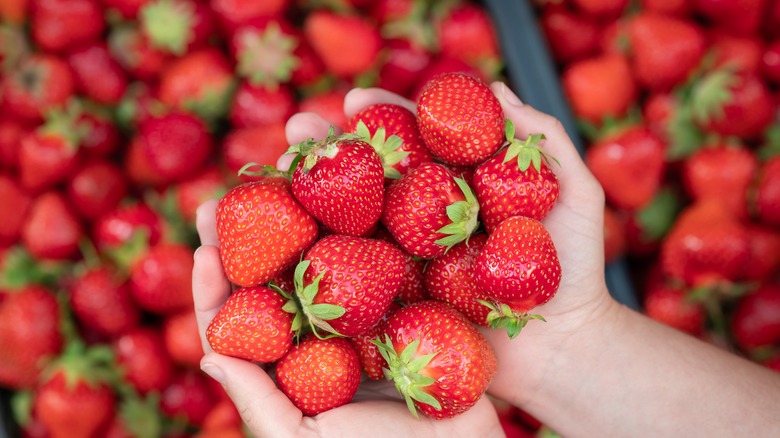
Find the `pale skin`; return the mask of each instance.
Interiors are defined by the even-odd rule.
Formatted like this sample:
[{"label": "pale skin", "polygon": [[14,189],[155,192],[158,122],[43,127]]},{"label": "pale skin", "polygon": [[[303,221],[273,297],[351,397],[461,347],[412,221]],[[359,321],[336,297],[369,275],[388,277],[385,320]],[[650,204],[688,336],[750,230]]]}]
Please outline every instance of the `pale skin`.
[{"label": "pale skin", "polygon": [[[732,354],[657,323],[617,303],[608,293],[604,277],[603,234],[604,192],[587,169],[559,121],[522,103],[504,84],[490,84],[508,118],[514,122],[519,139],[536,133],[545,133],[544,150],[560,162],[552,165],[562,187],[559,201],[544,222],[560,255],[563,277],[557,294],[550,302],[534,310],[548,321],[532,321],[511,342],[504,331],[482,330],[497,354],[499,369],[487,393],[522,408],[565,437],[751,436],[780,436],[780,375]],[[215,221],[216,201],[209,201],[199,208],[197,222],[202,245],[196,252],[193,279],[194,300],[205,354],[200,367],[224,386],[248,427],[257,437],[348,437],[383,436],[458,437],[503,436],[495,410],[485,396],[468,412],[447,420],[415,419],[387,382],[371,382],[363,387],[354,402],[313,417],[304,417],[277,388],[262,368],[252,363],[214,353],[205,340],[205,329],[231,291],[218,255]],[[414,103],[382,90],[357,88],[346,95],[345,112],[349,117],[372,103],[396,103],[415,111]],[[304,113],[293,116],[286,126],[289,144],[326,136],[329,124],[314,114]],[[281,157],[279,168],[289,164],[290,157]]]}]

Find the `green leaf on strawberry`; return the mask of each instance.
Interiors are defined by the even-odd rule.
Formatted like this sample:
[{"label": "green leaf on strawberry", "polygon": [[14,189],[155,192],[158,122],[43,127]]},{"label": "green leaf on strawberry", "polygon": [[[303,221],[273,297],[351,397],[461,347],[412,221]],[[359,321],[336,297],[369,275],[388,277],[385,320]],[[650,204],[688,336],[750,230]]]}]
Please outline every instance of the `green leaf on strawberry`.
[{"label": "green leaf on strawberry", "polygon": [[473,192],[467,183],[462,178],[454,178],[455,182],[463,193],[465,200],[452,203],[446,207],[447,216],[452,222],[436,231],[439,233],[448,235],[435,241],[436,244],[450,248],[458,243],[467,240],[471,236],[478,226],[478,220],[479,204]]},{"label": "green leaf on strawberry", "polygon": [[[300,305],[300,310],[308,323],[313,333],[319,338],[323,338],[334,335],[339,336],[342,335],[327,322],[343,316],[346,311],[343,307],[331,304],[321,303],[314,303],[315,298],[319,290],[319,284],[325,273],[324,271],[317,276],[310,284],[304,285],[304,275],[306,271],[311,264],[311,260],[303,260],[295,267],[294,277],[295,293]],[[324,335],[319,331],[325,331],[330,335]]]},{"label": "green leaf on strawberry", "polygon": [[404,141],[397,135],[392,135],[386,139],[386,131],[384,127],[378,128],[372,137],[368,127],[361,119],[356,126],[356,134],[363,140],[371,145],[377,152],[381,159],[384,170],[384,177],[392,179],[399,179],[402,175],[393,166],[400,162],[410,154],[410,152],[401,150]]},{"label": "green leaf on strawberry", "polygon": [[692,90],[691,99],[691,109],[694,120],[701,122],[706,122],[714,118],[718,119],[723,117],[723,106],[732,100],[732,87],[736,85],[737,81],[734,69],[730,68],[724,68],[716,70],[704,77],[696,84]]},{"label": "green leaf on strawberry", "polygon": [[531,319],[535,319],[545,322],[547,321],[540,315],[515,312],[509,305],[501,303],[501,304],[492,303],[485,300],[476,300],[481,304],[486,306],[491,310],[486,319],[489,325],[494,329],[506,329],[510,339],[514,339]]},{"label": "green leaf on strawberry", "polygon": [[145,5],[140,12],[140,20],[144,31],[155,47],[177,55],[183,55],[189,42],[194,37],[193,33],[195,13],[192,3],[173,0],[159,0]]},{"label": "green leaf on strawberry", "polygon": [[543,151],[539,145],[540,141],[545,139],[544,134],[531,134],[526,139],[521,141],[515,137],[515,127],[511,120],[506,119],[505,124],[505,134],[509,145],[503,162],[505,163],[516,159],[520,170],[525,172],[532,164],[537,171],[541,171],[541,163],[543,158],[546,160],[552,160],[558,163],[556,159]]}]

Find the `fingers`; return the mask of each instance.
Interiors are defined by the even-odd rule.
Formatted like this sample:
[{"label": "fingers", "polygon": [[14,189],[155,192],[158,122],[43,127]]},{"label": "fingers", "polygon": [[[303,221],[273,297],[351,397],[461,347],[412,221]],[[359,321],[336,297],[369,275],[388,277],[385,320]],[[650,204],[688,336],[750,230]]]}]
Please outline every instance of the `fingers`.
[{"label": "fingers", "polygon": [[192,278],[193,299],[201,342],[204,352],[212,351],[206,337],[206,331],[209,324],[231,293],[231,286],[223,270],[217,246],[205,245],[197,249],[194,256],[194,264]]},{"label": "fingers", "polygon": [[216,211],[218,203],[217,199],[212,199],[205,202],[199,206],[196,212],[196,228],[200,237],[201,245],[209,245],[218,246],[218,238],[216,228]]},{"label": "fingers", "polygon": [[201,362],[201,369],[217,381],[221,383],[235,405],[246,425],[255,436],[259,437],[282,436],[297,436],[302,420],[302,414],[276,386],[269,376],[257,365],[251,362],[217,354],[212,352],[205,355]]},{"label": "fingers", "polygon": [[[326,137],[331,126],[329,122],[317,114],[304,112],[295,114],[288,119],[285,128],[288,144],[295,145],[304,141],[310,138],[317,140]],[[338,127],[336,134],[340,134]]]},{"label": "fingers", "polygon": [[364,89],[356,88],[349,91],[345,97],[344,106],[345,115],[350,118],[355,114],[365,108],[373,104],[384,103],[395,104],[404,107],[413,112],[416,112],[416,105],[415,103],[396,94],[379,88],[370,88]]}]

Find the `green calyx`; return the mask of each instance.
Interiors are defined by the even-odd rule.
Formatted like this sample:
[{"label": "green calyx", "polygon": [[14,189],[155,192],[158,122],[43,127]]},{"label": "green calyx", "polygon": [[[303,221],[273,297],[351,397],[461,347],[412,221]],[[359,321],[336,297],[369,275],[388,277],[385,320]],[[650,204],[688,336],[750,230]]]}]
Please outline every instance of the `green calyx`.
[{"label": "green calyx", "polygon": [[158,0],[145,5],[140,12],[140,18],[142,29],[150,39],[154,47],[178,55],[183,55],[189,43],[194,37],[194,19],[195,11],[192,3],[174,0]]},{"label": "green calyx", "polygon": [[159,394],[152,393],[144,398],[133,392],[133,393],[123,395],[121,404],[119,406],[118,413],[123,425],[134,437],[141,438],[152,438],[161,436],[163,428],[163,420],[160,415],[159,398]]},{"label": "green calyx", "polygon": [[384,127],[378,128],[372,137],[366,124],[361,119],[356,126],[356,134],[364,141],[370,144],[379,155],[384,169],[384,176],[389,179],[399,179],[401,176],[400,172],[393,167],[409,155],[409,151],[404,151],[400,149],[403,144],[403,140],[394,134],[386,138],[386,131]]},{"label": "green calyx", "polygon": [[298,41],[295,37],[284,34],[277,22],[270,22],[262,33],[248,32],[241,35],[241,46],[243,50],[239,53],[237,70],[240,75],[247,78],[253,86],[277,87],[279,83],[285,83],[289,81],[293,72],[300,64],[300,60],[294,55],[294,51],[298,45]]},{"label": "green calyx", "polygon": [[99,345],[88,347],[79,339],[75,339],[68,344],[63,354],[58,358],[44,371],[44,380],[52,378],[57,372],[64,375],[67,389],[73,389],[80,382],[84,382],[89,386],[94,388],[102,384],[107,384],[111,386],[118,384],[121,378],[115,364],[115,357],[112,349],[105,345]]},{"label": "green calyx", "polygon": [[300,336],[303,325],[304,316],[298,303],[295,296],[282,289],[273,282],[269,282],[268,287],[276,292],[286,300],[286,303],[283,305],[282,310],[293,315],[293,319],[290,331],[294,333],[297,339]]},{"label": "green calyx", "polygon": [[6,289],[17,289],[29,284],[40,284],[48,286],[57,286],[66,273],[72,270],[72,264],[64,261],[58,261],[36,260],[23,246],[14,246],[6,253],[4,261],[0,270],[0,288]]},{"label": "green calyx", "polygon": [[89,127],[79,121],[83,111],[81,103],[75,99],[71,99],[64,108],[54,108],[46,112],[45,123],[39,127],[37,132],[45,136],[50,136],[62,138],[70,148],[75,150],[89,133]]},{"label": "green calyx", "polygon": [[446,209],[447,215],[451,222],[438,230],[437,233],[445,234],[448,236],[436,240],[435,243],[448,249],[457,244],[468,239],[479,225],[478,220],[479,204],[473,192],[466,182],[460,178],[454,178],[455,182],[461,190],[466,200],[451,203]]},{"label": "green calyx", "polygon": [[324,303],[314,303],[314,299],[319,291],[319,284],[325,274],[325,271],[321,272],[309,285],[304,284],[304,274],[312,262],[309,260],[302,260],[296,267],[294,274],[295,295],[302,314],[300,324],[307,322],[309,327],[316,337],[323,339],[334,336],[342,336],[337,330],[332,327],[328,321],[336,319],[344,315],[346,311],[343,307],[337,305]]},{"label": "green calyx", "polygon": [[711,120],[717,120],[723,118],[723,107],[732,100],[733,94],[731,90],[736,84],[738,79],[733,68],[725,68],[714,71],[705,76],[693,87],[691,97],[691,108],[693,119],[699,122],[705,123]]},{"label": "green calyx", "polygon": [[238,84],[234,78],[225,82],[222,86],[216,87],[205,87],[203,92],[199,95],[184,99],[183,103],[183,107],[189,111],[193,112],[206,122],[213,131],[218,123],[219,120],[228,114]]},{"label": "green calyx", "polygon": [[340,149],[339,144],[340,140],[355,139],[361,139],[357,134],[344,134],[337,136],[335,134],[335,127],[331,124],[328,134],[325,139],[318,142],[311,138],[305,140],[299,144],[290,146],[286,153],[295,153],[297,155],[290,167],[291,171],[295,169],[300,161],[305,160],[301,170],[306,173],[312,169],[321,158],[334,158],[338,153]]},{"label": "green calyx", "polygon": [[238,176],[263,177],[281,177],[290,180],[291,175],[291,171],[285,171],[279,170],[273,166],[269,165],[264,165],[254,162],[250,162],[241,167],[237,173]]},{"label": "green calyx", "polygon": [[435,379],[421,373],[436,355],[435,353],[415,357],[421,340],[417,339],[407,345],[399,356],[396,351],[389,335],[385,334],[385,341],[378,337],[370,342],[377,346],[379,352],[388,365],[383,369],[386,379],[393,381],[397,390],[404,398],[408,408],[414,416],[418,417],[415,402],[429,405],[437,410],[441,410],[441,405],[439,401],[423,389],[435,383]]},{"label": "green calyx", "polygon": [[490,311],[486,319],[488,324],[494,329],[506,329],[509,338],[513,339],[519,335],[521,331],[530,320],[534,319],[547,322],[541,315],[516,312],[509,305],[502,303],[494,303],[484,300],[476,300],[481,304],[489,308]]},{"label": "green calyx", "polygon": [[503,162],[506,163],[512,160],[516,160],[520,170],[524,172],[532,165],[540,173],[542,161],[552,160],[559,164],[557,160],[542,150],[539,144],[545,138],[544,134],[531,134],[525,140],[515,139],[515,128],[511,120],[506,119],[505,124],[505,132],[506,138],[509,143]]},{"label": "green calyx", "polygon": [[650,202],[635,213],[635,218],[640,225],[642,230],[642,236],[646,238],[650,241],[658,241],[665,236],[674,224],[676,218],[680,207],[680,200],[676,194],[669,188],[662,188]]}]

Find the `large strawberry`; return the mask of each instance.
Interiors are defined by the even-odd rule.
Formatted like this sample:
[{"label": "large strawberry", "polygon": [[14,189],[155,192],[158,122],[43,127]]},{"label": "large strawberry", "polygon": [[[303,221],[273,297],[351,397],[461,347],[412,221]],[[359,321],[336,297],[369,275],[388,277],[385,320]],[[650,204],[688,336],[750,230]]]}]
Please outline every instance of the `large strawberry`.
[{"label": "large strawberry", "polygon": [[45,51],[52,52],[61,51],[77,47],[83,44],[98,40],[101,36],[105,28],[105,22],[99,0],[33,0],[31,6],[31,21],[30,26],[32,37],[37,46]]},{"label": "large strawberry", "polygon": [[562,76],[563,88],[576,116],[592,123],[601,123],[605,117],[622,117],[636,100],[637,92],[637,86],[632,76],[629,63],[624,55],[614,54],[608,54],[600,56],[587,58],[568,65]]},{"label": "large strawberry", "polygon": [[164,243],[153,247],[143,254],[132,264],[130,274],[130,290],[134,299],[142,309],[159,314],[168,314],[180,311],[192,306],[192,283],[191,274],[194,262],[191,249],[188,245]]},{"label": "large strawberry", "polygon": [[353,136],[334,136],[332,128],[330,134],[321,142],[305,141],[290,148],[289,152],[297,152],[301,158],[292,174],[292,192],[301,205],[329,230],[339,234],[358,236],[366,235],[376,224],[381,215],[384,196],[384,173],[381,159],[371,145]]},{"label": "large strawberry", "polygon": [[179,181],[198,171],[207,159],[212,147],[212,139],[204,123],[193,115],[182,113],[171,113],[162,117],[149,119],[140,128],[143,150],[153,169],[167,182]]},{"label": "large strawberry", "polygon": [[480,163],[492,155],[501,147],[504,137],[504,116],[499,102],[491,90],[484,82],[470,75],[459,73],[447,73],[433,78],[424,87],[417,103],[417,116],[420,133],[432,154],[446,163],[457,165],[472,165]]},{"label": "large strawberry", "polygon": [[539,316],[527,313],[532,309],[549,301],[557,292],[561,279],[561,267],[555,246],[550,235],[542,223],[534,219],[518,216],[514,216],[503,221],[493,232],[477,257],[474,273],[476,285],[490,298],[482,302],[493,309],[486,319],[494,327],[506,327],[510,338],[517,336],[530,319],[543,319]]},{"label": "large strawberry", "polygon": [[99,103],[112,105],[118,104],[126,90],[128,83],[127,75],[118,62],[112,57],[106,43],[94,43],[79,47],[68,54],[67,61],[73,71],[77,89],[87,97]]},{"label": "large strawberry", "polygon": [[322,60],[328,71],[340,77],[351,78],[367,72],[375,66],[381,47],[381,37],[378,30],[364,17],[351,13],[340,14],[322,9],[309,13],[305,18],[303,25],[304,36],[316,53]]},{"label": "large strawberry", "polygon": [[174,377],[175,370],[173,361],[168,354],[161,333],[157,327],[141,326],[129,331],[113,341],[113,345],[118,365],[123,373],[123,379],[141,394],[146,394],[152,391],[161,391],[167,387]]},{"label": "large strawberry", "polygon": [[551,211],[558,198],[560,190],[557,178],[550,168],[548,162],[549,156],[541,149],[539,142],[545,137],[541,135],[531,135],[524,141],[515,138],[514,126],[511,121],[507,121],[506,136],[509,142],[509,146],[479,165],[474,173],[473,182],[474,191],[480,206],[480,215],[489,233],[503,221],[510,217],[519,215],[541,220]]},{"label": "large strawberry", "polygon": [[192,426],[200,426],[214,406],[216,401],[209,385],[209,379],[200,370],[190,369],[185,369],[175,374],[173,381],[160,393],[160,411],[170,418],[177,418]]},{"label": "large strawberry", "polygon": [[193,368],[199,367],[200,360],[203,356],[203,352],[196,315],[194,309],[188,309],[184,311],[166,316],[163,322],[162,331],[164,342],[167,350],[172,360],[177,364]]},{"label": "large strawberry", "polygon": [[695,335],[701,334],[705,326],[705,310],[701,303],[695,301],[688,297],[687,289],[663,283],[660,283],[647,288],[644,300],[644,313],[651,318],[681,331]]},{"label": "large strawberry", "polygon": [[422,164],[388,187],[385,196],[385,206],[381,220],[399,244],[412,255],[424,258],[433,258],[444,253],[446,249],[466,239],[477,229],[479,208],[477,200],[467,183],[463,180],[455,177],[447,168],[440,164],[430,162]]},{"label": "large strawberry", "polygon": [[297,265],[295,276],[295,287],[302,311],[315,331],[322,331],[349,336],[357,335],[374,325],[384,315],[393,299],[397,296],[404,271],[404,259],[401,251],[389,243],[379,240],[340,235],[329,235],[317,241],[306,254],[303,261]]},{"label": "large strawberry", "polygon": [[58,57],[41,53],[35,53],[23,59],[15,70],[3,78],[2,88],[4,105],[12,114],[24,120],[37,121],[41,119],[47,111],[53,108],[62,107],[73,95],[75,91],[73,75],[67,64]]},{"label": "large strawberry", "polygon": [[76,278],[70,286],[70,302],[73,312],[83,325],[103,335],[112,337],[120,335],[136,327],[140,323],[141,314],[131,295],[128,283],[119,273],[107,265],[100,265],[88,268]]},{"label": "large strawberry", "polygon": [[215,352],[257,362],[268,363],[278,361],[292,346],[294,330],[300,329],[300,320],[297,321],[298,328],[293,326],[294,302],[293,309],[288,309],[288,301],[275,290],[262,286],[237,289],[233,292],[209,325],[206,334],[209,343]]},{"label": "large strawberry", "polygon": [[421,301],[400,309],[389,318],[384,335],[377,343],[381,353],[388,365],[385,374],[388,379],[394,381],[397,389],[405,398],[409,408],[416,416],[416,408],[432,418],[440,419],[453,417],[471,408],[482,396],[496,371],[496,358],[494,352],[481,333],[460,313],[445,303],[437,301]]},{"label": "large strawberry", "polygon": [[780,341],[780,286],[767,284],[740,299],[735,309],[731,323],[731,331],[738,346],[744,349],[749,350],[764,346],[771,346]]},{"label": "large strawberry", "polygon": [[306,212],[290,192],[289,183],[279,178],[266,178],[260,181],[246,183],[234,188],[221,198],[218,206],[216,222],[219,239],[220,255],[228,279],[238,285],[246,287],[262,284],[272,279],[298,260],[303,252],[313,243],[318,234],[317,221]]}]

